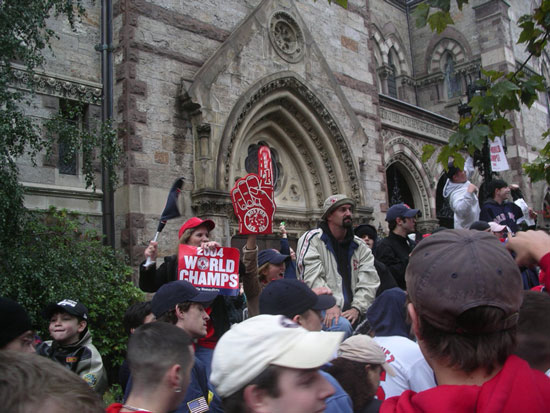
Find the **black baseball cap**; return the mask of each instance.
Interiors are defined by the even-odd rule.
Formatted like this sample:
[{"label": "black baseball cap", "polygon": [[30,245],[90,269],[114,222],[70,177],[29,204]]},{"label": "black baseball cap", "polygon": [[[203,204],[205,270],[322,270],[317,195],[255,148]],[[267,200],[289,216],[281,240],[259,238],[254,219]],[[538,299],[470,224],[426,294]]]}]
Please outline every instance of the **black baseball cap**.
[{"label": "black baseball cap", "polygon": [[151,302],[152,312],[157,318],[173,308],[178,304],[188,302],[198,303],[206,305],[211,303],[217,296],[217,291],[198,291],[193,285],[187,281],[181,280],[177,280],[165,284],[160,287],[154,296]]},{"label": "black baseball cap", "polygon": [[301,314],[310,309],[319,311],[328,309],[334,306],[336,302],[335,298],[331,295],[324,294],[320,295],[315,294],[304,282],[296,279],[279,279],[271,282],[264,288],[259,298],[259,304],[260,314],[281,315],[292,318],[296,315]]},{"label": "black baseball cap", "polygon": [[88,320],[88,309],[82,304],[76,301],[69,299],[65,299],[57,303],[51,303],[47,305],[43,312],[43,316],[47,319],[51,318],[56,312],[65,312],[67,313],[85,320]]}]

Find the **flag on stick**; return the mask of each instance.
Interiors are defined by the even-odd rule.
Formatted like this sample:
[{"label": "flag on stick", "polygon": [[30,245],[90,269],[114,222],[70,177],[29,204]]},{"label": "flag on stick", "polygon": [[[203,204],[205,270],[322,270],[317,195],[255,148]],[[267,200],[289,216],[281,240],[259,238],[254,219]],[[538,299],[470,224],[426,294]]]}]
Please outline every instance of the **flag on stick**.
[{"label": "flag on stick", "polygon": [[[156,242],[160,233],[164,228],[168,220],[179,217],[180,213],[178,207],[177,200],[181,191],[184,182],[184,178],[178,178],[173,184],[170,190],[166,204],[164,209],[161,215],[160,219],[155,236],[153,240]],[[145,266],[151,265],[152,261],[148,256]]]}]

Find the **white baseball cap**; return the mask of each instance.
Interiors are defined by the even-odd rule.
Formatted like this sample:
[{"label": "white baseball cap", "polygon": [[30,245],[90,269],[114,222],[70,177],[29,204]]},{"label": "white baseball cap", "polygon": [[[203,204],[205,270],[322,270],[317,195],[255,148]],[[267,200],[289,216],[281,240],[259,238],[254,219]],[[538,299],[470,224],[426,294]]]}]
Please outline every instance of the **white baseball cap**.
[{"label": "white baseball cap", "polygon": [[220,397],[227,397],[244,387],[261,373],[270,365],[299,369],[309,369],[318,368],[333,358],[344,336],[344,332],[314,332],[306,330],[286,317],[279,315],[258,315],[235,325],[221,337],[216,346],[213,357],[210,380]]},{"label": "white baseball cap", "polygon": [[348,338],[341,344],[338,352],[338,356],[349,360],[369,364],[379,364],[390,376],[395,376],[396,374],[393,368],[387,363],[385,354],[381,347],[369,336],[363,334],[359,334]]}]

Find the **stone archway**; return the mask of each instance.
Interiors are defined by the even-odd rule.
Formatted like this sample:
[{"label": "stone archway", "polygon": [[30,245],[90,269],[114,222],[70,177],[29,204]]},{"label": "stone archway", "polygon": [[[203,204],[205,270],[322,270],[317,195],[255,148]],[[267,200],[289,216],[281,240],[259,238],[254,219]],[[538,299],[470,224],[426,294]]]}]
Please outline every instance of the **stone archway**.
[{"label": "stone archway", "polygon": [[[235,180],[247,174],[245,159],[251,146],[263,142],[275,152],[279,161],[280,177],[275,195],[277,204],[276,219],[284,219],[294,230],[304,230],[314,226],[321,215],[324,199],[333,193],[345,193],[356,200],[357,204],[362,203],[357,162],[338,124],[325,105],[300,79],[286,73],[281,76],[271,76],[261,81],[239,100],[233,109],[223,132],[217,159],[216,181],[219,189],[227,191],[231,188]],[[363,216],[370,211],[363,208]]]},{"label": "stone archway", "polygon": [[[390,167],[397,168],[410,191],[412,199],[414,200],[414,207],[418,209],[422,212],[422,217],[417,220],[417,229],[421,232],[429,232],[437,226],[438,222],[435,216],[435,200],[433,194],[433,190],[435,186],[435,181],[430,171],[426,169],[422,162],[420,153],[411,141],[404,137],[393,137],[387,132],[382,134],[389,138],[385,145],[385,167],[387,172]],[[391,200],[391,194],[388,194],[388,200]]]}]

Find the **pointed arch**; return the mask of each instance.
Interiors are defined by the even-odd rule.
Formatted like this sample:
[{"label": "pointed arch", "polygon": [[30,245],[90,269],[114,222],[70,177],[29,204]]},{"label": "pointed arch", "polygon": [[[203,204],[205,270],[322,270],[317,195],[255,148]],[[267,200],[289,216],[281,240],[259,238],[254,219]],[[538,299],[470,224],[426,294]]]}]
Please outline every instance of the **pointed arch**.
[{"label": "pointed arch", "polygon": [[[244,95],[238,101],[233,109],[223,132],[217,157],[218,165],[216,174],[219,189],[229,190],[235,179],[245,174],[243,154],[247,153],[248,146],[261,140],[284,155],[288,172],[283,177],[291,175],[299,198],[293,205],[306,211],[318,210],[322,207],[325,198],[334,193],[347,193],[359,203],[362,203],[358,175],[358,168],[349,145],[334,117],[320,99],[308,88],[303,80],[288,72],[269,76],[259,81]],[[283,204],[291,202],[280,195],[276,202]],[[281,183],[288,186],[290,179]]]},{"label": "pointed arch", "polygon": [[432,194],[435,185],[435,181],[431,173],[424,165],[421,160],[420,154],[409,140],[403,137],[395,137],[386,142],[385,147],[385,170],[397,162],[402,166],[399,171],[404,175],[414,200],[415,208],[420,209],[422,213],[422,220],[431,220],[435,219],[434,213],[435,209],[435,200]]}]

